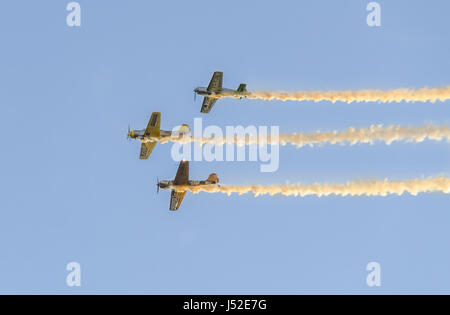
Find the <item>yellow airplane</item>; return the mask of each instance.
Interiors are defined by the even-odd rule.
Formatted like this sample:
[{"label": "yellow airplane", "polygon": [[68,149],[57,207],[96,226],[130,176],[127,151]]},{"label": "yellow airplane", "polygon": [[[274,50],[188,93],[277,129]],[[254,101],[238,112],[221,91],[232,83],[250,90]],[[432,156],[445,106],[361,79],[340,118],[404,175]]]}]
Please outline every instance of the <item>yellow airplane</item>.
[{"label": "yellow airplane", "polygon": [[[148,124],[146,128],[142,130],[132,130],[128,127],[127,139],[136,139],[141,142],[140,159],[147,159],[150,155],[159,140],[160,141],[172,137],[172,131],[160,130],[161,112],[153,112],[151,116]],[[186,124],[182,124],[178,131],[178,137],[181,137],[189,132],[189,126]]]},{"label": "yellow airplane", "polygon": [[179,209],[180,206],[187,191],[187,188],[195,186],[218,185],[219,179],[215,173],[210,174],[207,180],[189,180],[189,161],[181,161],[180,163],[174,180],[163,180],[161,181],[157,180],[157,192],[159,192],[159,189],[171,189],[171,197],[170,202],[169,209],[174,211]]}]

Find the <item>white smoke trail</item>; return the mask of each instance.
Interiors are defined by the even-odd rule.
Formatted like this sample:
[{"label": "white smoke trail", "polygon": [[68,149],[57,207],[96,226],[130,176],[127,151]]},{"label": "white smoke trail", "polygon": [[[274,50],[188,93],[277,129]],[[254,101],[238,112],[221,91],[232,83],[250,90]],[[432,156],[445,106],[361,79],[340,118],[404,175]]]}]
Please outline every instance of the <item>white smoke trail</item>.
[{"label": "white smoke trail", "polygon": [[[352,145],[359,143],[372,143],[376,141],[381,141],[389,145],[394,141],[419,142],[425,141],[426,139],[439,141],[444,140],[450,141],[450,126],[440,126],[432,125],[403,127],[398,125],[393,125],[386,127],[379,125],[372,125],[369,127],[357,128],[351,127],[343,131],[283,134],[279,135],[278,143],[282,145],[290,144],[298,147],[320,145],[328,143],[331,144],[341,144],[348,143]],[[186,136],[182,138],[166,138],[161,140],[162,144],[168,141],[184,143],[195,142],[202,144],[211,143],[218,145],[229,144],[244,145],[270,143],[268,144],[276,144],[268,137],[260,137],[254,136],[225,138],[221,137],[207,138],[196,138]]]},{"label": "white smoke trail", "polygon": [[[429,102],[444,101],[450,99],[450,86],[442,86],[444,87],[432,88],[408,89],[404,88],[389,90],[357,90],[327,91],[294,91],[290,92],[284,91],[254,91],[246,93],[245,96],[250,99],[270,100],[293,101],[312,101],[316,102],[323,101],[329,101],[334,103],[338,101],[349,103],[356,102],[380,102],[385,103],[406,101],[404,102]],[[225,94],[221,97],[240,97],[239,95],[233,94]]]},{"label": "white smoke trail", "polygon": [[381,125],[373,125],[368,128],[361,128],[357,129],[352,127],[340,132],[336,131],[328,132],[319,132],[307,134],[302,133],[298,133],[287,135],[280,135],[279,140],[282,145],[289,143],[295,146],[300,147],[307,145],[311,146],[315,145],[328,143],[332,144],[343,143],[355,144],[360,143],[372,143],[376,141],[382,141],[389,145],[395,141],[417,142],[422,142],[427,139],[439,141],[444,140],[450,140],[450,126],[441,126],[429,125],[421,127],[404,127],[396,125],[385,127]]},{"label": "white smoke trail", "polygon": [[252,193],[256,197],[263,195],[301,196],[315,195],[320,197],[333,195],[340,196],[375,196],[400,195],[407,193],[415,196],[420,193],[431,192],[439,192],[447,194],[450,193],[450,178],[443,176],[435,177],[423,179],[412,179],[400,181],[378,180],[354,181],[348,182],[344,184],[321,184],[303,185],[299,184],[266,186],[262,185],[251,185],[215,186],[189,186],[178,187],[182,190],[187,190],[196,194],[200,192],[217,193],[223,193],[229,196],[233,193],[240,195],[248,193]]}]

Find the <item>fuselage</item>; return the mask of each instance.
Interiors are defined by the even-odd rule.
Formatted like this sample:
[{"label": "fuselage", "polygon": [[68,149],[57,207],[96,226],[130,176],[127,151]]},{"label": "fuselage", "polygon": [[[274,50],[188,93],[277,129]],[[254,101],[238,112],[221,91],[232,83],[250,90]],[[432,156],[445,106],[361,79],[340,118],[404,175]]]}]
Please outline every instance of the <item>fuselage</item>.
[{"label": "fuselage", "polygon": [[160,180],[157,185],[162,189],[168,189],[168,190],[172,189],[178,191],[184,191],[189,187],[205,186],[218,185],[217,182],[213,181],[203,180],[189,180],[187,185],[176,185],[174,184],[174,180]]},{"label": "fuselage", "polygon": [[222,88],[214,91],[210,91],[205,87],[198,87],[193,91],[199,95],[203,96],[220,98],[222,96],[233,96],[240,97],[245,93],[239,92],[236,90],[226,88]]},{"label": "fuselage", "polygon": [[152,141],[159,141],[162,139],[173,136],[172,135],[172,131],[160,130],[160,136],[158,137],[153,137],[145,134],[145,129],[141,130],[132,130],[130,133],[130,137],[133,139],[139,140],[140,142],[144,143]]}]

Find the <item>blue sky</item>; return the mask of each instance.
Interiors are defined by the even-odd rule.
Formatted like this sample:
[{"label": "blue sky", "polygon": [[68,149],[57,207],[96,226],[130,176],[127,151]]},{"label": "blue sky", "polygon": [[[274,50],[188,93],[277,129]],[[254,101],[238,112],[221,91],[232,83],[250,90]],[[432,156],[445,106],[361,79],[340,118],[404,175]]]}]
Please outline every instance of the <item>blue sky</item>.
[{"label": "blue sky", "polygon": [[[377,124],[422,125],[426,123],[450,124],[450,103],[332,104],[223,99],[219,101],[209,115],[199,115],[201,101],[193,102],[193,88],[207,84],[214,70],[224,71],[224,85],[232,88],[245,81],[250,90],[351,89],[438,86],[450,84],[448,1],[379,1],[382,15],[380,28],[369,28],[366,23],[366,1],[207,1],[81,1],[81,28],[71,28],[66,25],[66,1],[3,1],[0,7],[0,123],[3,147],[0,157],[0,293],[211,293],[215,294],[378,293],[450,293],[450,254],[447,248],[450,197],[440,193],[382,197],[261,197],[211,194],[187,195],[179,212],[169,212],[169,192],[156,193],[155,178],[173,178],[178,164],[170,159],[170,145],[157,145],[149,161],[138,160],[139,143],[125,141],[127,127],[144,128],[152,111],[162,111],[162,128],[169,129],[183,122],[192,124],[194,117],[202,117],[204,125],[278,125],[282,133],[339,129]],[[447,142],[427,142],[419,144],[404,143],[324,147],[296,149],[288,146],[280,150],[280,169],[274,173],[259,173],[259,162],[191,162],[190,176],[200,180],[215,171],[223,184],[342,182],[353,179],[382,178],[402,179],[450,174],[450,149]],[[382,287],[367,287],[365,266],[372,260],[381,263]],[[81,263],[82,287],[67,287],[65,265],[72,261]]]}]

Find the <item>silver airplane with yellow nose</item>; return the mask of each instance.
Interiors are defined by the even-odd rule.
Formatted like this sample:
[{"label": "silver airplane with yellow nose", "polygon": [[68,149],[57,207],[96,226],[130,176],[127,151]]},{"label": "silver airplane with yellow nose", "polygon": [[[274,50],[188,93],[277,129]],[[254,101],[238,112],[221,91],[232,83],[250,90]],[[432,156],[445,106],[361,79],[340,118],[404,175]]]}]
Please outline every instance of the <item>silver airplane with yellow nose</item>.
[{"label": "silver airplane with yellow nose", "polygon": [[215,71],[208,87],[197,87],[194,91],[194,96],[198,94],[205,97],[204,98],[201,109],[201,113],[209,113],[212,108],[218,99],[222,97],[232,97],[241,99],[249,94],[246,88],[246,84],[242,83],[239,86],[236,90],[222,87],[223,76],[223,72],[219,72]]},{"label": "silver airplane with yellow nose", "polygon": [[189,187],[208,186],[215,185],[213,186],[218,186],[219,180],[215,173],[211,173],[206,180],[189,180],[189,161],[181,161],[180,163],[174,180],[157,180],[157,192],[159,192],[159,189],[170,189],[171,193],[169,209],[175,211],[173,210],[178,210]]},{"label": "silver airplane with yellow nose", "polygon": [[[140,159],[147,159],[150,155],[157,143],[173,136],[172,131],[160,130],[161,116],[161,112],[153,112],[151,116],[148,124],[146,129],[140,130],[132,130],[128,129],[127,139],[135,139],[141,141]],[[182,137],[189,133],[189,126],[186,124],[182,124],[178,130],[178,137]]]}]

